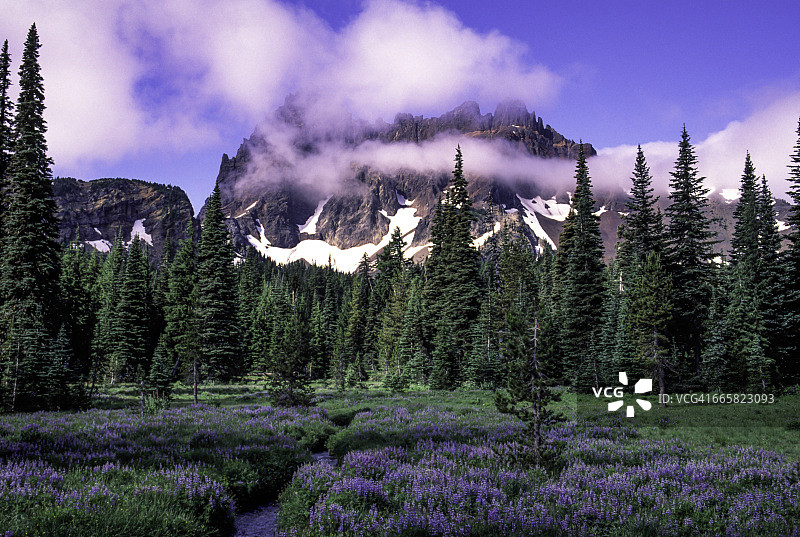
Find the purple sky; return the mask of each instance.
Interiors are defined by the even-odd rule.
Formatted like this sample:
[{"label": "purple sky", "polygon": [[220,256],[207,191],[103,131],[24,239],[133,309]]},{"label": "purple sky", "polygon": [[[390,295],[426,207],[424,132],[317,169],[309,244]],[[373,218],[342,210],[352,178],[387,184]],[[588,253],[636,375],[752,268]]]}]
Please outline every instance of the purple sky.
[{"label": "purple sky", "polygon": [[364,118],[391,120],[398,111],[436,116],[468,99],[478,100],[483,111],[492,111],[500,98],[518,97],[567,137],[592,142],[601,152],[592,174],[597,178],[629,177],[633,162],[631,146],[643,143],[655,173],[665,175],[674,160],[679,132],[684,121],[698,148],[701,170],[715,188],[736,188],[746,149],[751,151],[758,173],[766,173],[777,195],[785,188],[786,168],[800,114],[800,66],[795,57],[800,47],[800,9],[791,1],[545,2],[526,0],[407,2],[396,0],[307,0],[303,3],[266,0],[86,1],[0,0],[0,39],[9,39],[16,72],[27,27],[36,21],[42,43],[41,60],[45,80],[49,140],[56,174],[88,179],[108,176],[133,177],[183,186],[197,211],[213,186],[222,152],[232,153],[289,91],[316,93],[331,108],[344,108]]}]

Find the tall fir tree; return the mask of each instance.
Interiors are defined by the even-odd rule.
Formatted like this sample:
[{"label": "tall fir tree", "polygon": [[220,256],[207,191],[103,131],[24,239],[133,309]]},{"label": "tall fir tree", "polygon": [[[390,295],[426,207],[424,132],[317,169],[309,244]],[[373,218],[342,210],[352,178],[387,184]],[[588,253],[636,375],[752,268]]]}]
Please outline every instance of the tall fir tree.
[{"label": "tall fir tree", "polygon": [[370,297],[372,293],[372,282],[370,274],[371,264],[365,253],[360,263],[353,284],[349,305],[348,314],[345,326],[344,335],[344,345],[339,349],[338,366],[345,369],[337,371],[337,375],[349,374],[351,382],[362,383],[366,378],[365,361],[370,345],[368,338],[368,319],[370,311]]},{"label": "tall fir tree", "polygon": [[653,195],[652,178],[642,147],[638,146],[632,181],[632,185],[627,206],[627,214],[622,216],[623,222],[618,231],[618,262],[620,267],[622,279],[626,278],[630,269],[636,262],[637,258],[643,260],[649,251],[662,255],[664,250],[663,227],[662,215],[657,205],[659,197]]},{"label": "tall fir tree", "polygon": [[706,215],[708,189],[703,186],[703,177],[699,176],[695,151],[684,125],[679,146],[679,153],[672,173],[670,198],[671,204],[666,211],[669,221],[667,229],[667,265],[673,280],[673,317],[671,335],[682,343],[677,352],[684,357],[678,366],[686,384],[698,381],[703,335],[708,314],[710,287],[711,262],[714,255],[713,247],[716,243],[710,220]]},{"label": "tall fir tree", "polygon": [[757,198],[759,229],[759,272],[760,276],[759,291],[762,318],[764,325],[766,340],[766,353],[775,361],[774,379],[785,386],[800,382],[800,363],[793,359],[793,354],[787,351],[790,325],[783,322],[784,313],[788,310],[787,294],[782,279],[784,269],[781,257],[782,241],[775,216],[773,195],[767,183],[766,178],[763,174]]},{"label": "tall fir tree", "polygon": [[770,385],[775,361],[769,346],[763,312],[766,308],[764,297],[767,274],[761,270],[766,268],[764,255],[766,248],[762,251],[762,237],[767,231],[768,223],[761,220],[764,216],[774,222],[774,216],[764,214],[762,195],[751,159],[748,152],[745,161],[744,171],[741,180],[739,202],[734,212],[735,226],[731,242],[731,282],[732,286],[728,316],[733,333],[731,343],[733,355],[745,357],[741,372],[747,386],[737,386],[760,391]]},{"label": "tall fir tree", "polygon": [[284,290],[279,290],[277,296],[275,313],[272,332],[270,372],[269,382],[275,404],[283,406],[309,405],[310,401],[310,380],[309,369],[310,361],[308,327],[307,319],[303,319],[301,304],[297,301],[291,303]]},{"label": "tall fir tree", "polygon": [[202,361],[210,378],[226,381],[243,372],[239,349],[239,332],[237,323],[236,284],[233,268],[233,253],[222,211],[219,185],[216,185],[206,205],[206,211],[198,248],[197,279],[197,319],[199,323],[199,348]]},{"label": "tall fir tree", "polygon": [[[19,344],[37,337],[34,333],[41,328],[52,340],[60,324],[59,291],[60,253],[55,205],[52,192],[51,159],[47,156],[46,125],[43,116],[44,108],[44,88],[38,60],[40,46],[35,25],[31,25],[26,41],[19,73],[19,92],[13,124],[13,151],[6,174],[9,199],[4,219],[0,265],[0,293],[3,297],[0,313],[3,336],[0,358],[6,371],[20,371],[19,364],[27,367],[41,358],[33,355],[33,347]],[[34,377],[33,390],[47,388],[38,386]],[[6,384],[20,380],[5,378]]]},{"label": "tall fir tree", "polygon": [[173,370],[177,372],[182,364],[187,368],[192,382],[194,404],[198,403],[197,388],[200,376],[199,365],[199,339],[196,307],[197,301],[196,279],[197,275],[197,258],[194,233],[194,228],[190,222],[187,226],[185,239],[181,241],[178,251],[170,267],[170,275],[165,307],[164,351],[170,362],[174,363]]},{"label": "tall fir tree", "polygon": [[70,342],[70,350],[73,354],[72,367],[83,376],[90,375],[92,360],[92,342],[96,321],[96,313],[99,308],[99,297],[95,289],[95,283],[99,275],[100,265],[98,255],[93,252],[87,252],[81,244],[79,234],[75,240],[65,247],[62,253],[62,266],[60,288],[64,319],[62,326]]},{"label": "tall fir tree", "polygon": [[747,273],[747,285],[753,285],[756,275],[757,264],[760,259],[760,238],[762,227],[759,222],[760,210],[758,202],[758,188],[754,165],[748,152],[745,159],[744,170],[741,179],[739,191],[740,195],[737,206],[734,211],[734,230],[731,241],[731,258],[733,264],[740,265]]},{"label": "tall fir tree", "polygon": [[[474,248],[470,230],[474,216],[463,168],[463,159],[460,147],[456,149],[455,165],[449,187],[437,204],[431,228],[431,253],[425,267],[427,278],[425,289],[425,301],[427,335],[428,341],[442,341],[449,347],[436,355],[442,359],[435,363],[443,364],[447,361],[442,358],[447,356],[453,371],[436,373],[438,379],[447,379],[450,388],[462,380],[463,370],[469,351],[471,324],[479,315],[481,288],[479,274],[478,251]],[[444,330],[449,331],[447,337],[437,335]]]},{"label": "tall fir tree", "polygon": [[8,202],[8,192],[7,171],[11,158],[14,145],[13,128],[13,104],[10,94],[11,79],[10,81],[11,58],[8,48],[8,41],[5,39],[0,56],[0,252],[2,247],[4,232],[4,220]]},{"label": "tall fir tree", "polygon": [[785,336],[782,345],[782,371],[787,377],[789,383],[800,383],[800,360],[797,355],[800,350],[800,121],[798,119],[797,140],[790,158],[788,182],[789,186],[788,194],[791,199],[791,205],[788,220],[789,229],[788,238],[789,244],[783,260],[783,292],[785,296],[785,307],[781,316],[782,332]]},{"label": "tall fir tree", "polygon": [[149,333],[149,300],[150,296],[147,254],[141,240],[135,235],[129,246],[124,275],[120,291],[113,332],[116,342],[114,361],[119,367],[119,377],[126,380],[143,382],[149,369],[149,358],[147,354]]},{"label": "tall fir tree", "polygon": [[594,352],[600,336],[599,323],[602,313],[604,285],[603,280],[603,249],[599,228],[599,217],[595,215],[591,181],[584,151],[581,143],[576,168],[576,186],[572,201],[573,206],[562,234],[566,248],[562,253],[564,272],[562,276],[564,283],[563,308],[566,313],[562,333],[567,375],[578,387],[599,386],[599,363]]},{"label": "tall fir tree", "polygon": [[92,343],[92,365],[90,394],[91,398],[97,385],[105,374],[109,373],[109,380],[112,384],[117,380],[114,374],[118,369],[113,360],[118,342],[115,333],[115,320],[124,274],[125,251],[121,236],[118,234],[99,272],[96,290],[98,305],[97,316]]}]

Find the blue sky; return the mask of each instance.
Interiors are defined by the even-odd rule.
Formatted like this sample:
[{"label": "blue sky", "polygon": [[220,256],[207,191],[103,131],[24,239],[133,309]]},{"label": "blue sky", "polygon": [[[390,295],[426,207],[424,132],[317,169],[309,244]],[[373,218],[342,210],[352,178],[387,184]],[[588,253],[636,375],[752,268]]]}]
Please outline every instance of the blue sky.
[{"label": "blue sky", "polygon": [[56,174],[88,179],[108,176],[133,177],[183,186],[198,211],[213,186],[222,153],[234,154],[239,144],[291,91],[312,94],[329,109],[345,109],[364,118],[391,120],[397,111],[436,116],[468,98],[478,101],[483,111],[492,111],[499,99],[517,97],[564,135],[590,142],[602,152],[594,167],[596,180],[625,180],[631,174],[633,145],[643,143],[656,173],[664,184],[684,122],[698,147],[702,171],[717,188],[736,188],[746,149],[751,151],[758,171],[766,174],[777,194],[785,187],[785,173],[800,113],[799,9],[790,1],[548,2],[525,0],[410,2],[399,0],[307,0],[299,3],[274,0],[123,0],[58,2],[0,0],[0,37],[9,39],[16,68],[27,27],[36,21],[42,43],[41,60],[45,80],[49,138]]}]

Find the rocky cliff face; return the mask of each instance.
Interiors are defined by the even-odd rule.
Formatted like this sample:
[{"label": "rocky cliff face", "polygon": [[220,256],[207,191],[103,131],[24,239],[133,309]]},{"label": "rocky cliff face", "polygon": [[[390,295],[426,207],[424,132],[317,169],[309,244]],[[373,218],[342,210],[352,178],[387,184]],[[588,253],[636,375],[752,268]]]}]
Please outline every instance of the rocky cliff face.
[{"label": "rocky cliff face", "polygon": [[[450,179],[450,171],[421,171],[411,166],[387,172],[354,160],[334,188],[324,182],[320,168],[304,169],[297,163],[330,151],[331,145],[345,153],[360,147],[372,152],[399,143],[423,145],[439,136],[461,136],[503,143],[503,150],[513,154],[560,160],[577,158],[578,144],[562,136],[519,102],[501,103],[493,114],[481,114],[477,104],[469,101],[440,117],[428,118],[399,114],[392,124],[369,124],[352,120],[321,128],[291,98],[277,111],[271,127],[281,131],[283,146],[272,143],[262,130],[244,141],[233,158],[223,155],[218,177],[224,209],[235,246],[240,252],[250,246],[281,263],[301,259],[320,264],[331,262],[339,269],[353,271],[364,254],[373,259],[387,242],[394,227],[399,227],[406,242],[406,256],[421,260],[427,255],[434,207]],[[472,231],[476,246],[481,247],[490,235],[510,224],[518,224],[533,246],[558,248],[558,238],[570,208],[570,190],[553,186],[546,178],[538,183],[469,173],[469,155],[465,155],[465,168],[476,216]],[[622,190],[594,190],[606,258],[614,257],[617,229],[626,210],[627,193]],[[719,251],[728,252],[736,202],[713,192],[709,199],[709,216],[718,217]],[[787,205],[781,201],[776,202],[777,221],[785,221]],[[590,156],[597,154],[589,143],[583,149]],[[662,196],[662,210],[667,206],[667,196]]]},{"label": "rocky cliff face", "polygon": [[[314,177],[297,177],[294,165],[297,158],[317,154],[324,145],[334,142],[343,148],[356,148],[367,142],[382,144],[405,143],[422,144],[439,136],[456,135],[491,141],[504,141],[504,150],[544,158],[573,159],[577,157],[578,144],[557,132],[519,102],[501,103],[493,114],[481,114],[477,103],[467,102],[440,117],[427,118],[400,113],[392,124],[368,124],[351,120],[332,128],[319,129],[289,97],[286,104],[275,113],[279,125],[289,127],[293,157],[289,158],[258,132],[244,141],[234,157],[223,155],[218,177],[223,205],[236,249],[252,246],[281,262],[300,258],[325,264],[329,259],[342,270],[352,270],[362,255],[374,256],[386,242],[394,227],[400,227],[408,244],[407,255],[419,257],[427,253],[433,209],[450,178],[450,171],[437,172],[402,169],[390,173],[353,161],[346,175],[332,191],[317,184]],[[471,196],[481,217],[472,231],[479,237],[497,229],[502,222],[535,220],[536,216],[528,215],[522,201],[541,195],[526,184],[516,185],[490,177],[468,175]],[[540,216],[546,222],[523,226],[535,245],[547,233],[557,238],[561,221]],[[587,155],[597,154],[590,144],[583,144]],[[569,202],[564,193],[560,204]]]},{"label": "rocky cliff face", "polygon": [[71,241],[79,237],[82,242],[104,252],[109,250],[118,233],[125,242],[130,242],[135,234],[149,244],[151,259],[158,259],[162,254],[167,234],[173,242],[184,238],[187,222],[194,222],[192,206],[185,192],[178,187],[128,179],[99,179],[91,181],[84,181],[71,178],[55,178],[53,188],[57,208],[61,241]]}]

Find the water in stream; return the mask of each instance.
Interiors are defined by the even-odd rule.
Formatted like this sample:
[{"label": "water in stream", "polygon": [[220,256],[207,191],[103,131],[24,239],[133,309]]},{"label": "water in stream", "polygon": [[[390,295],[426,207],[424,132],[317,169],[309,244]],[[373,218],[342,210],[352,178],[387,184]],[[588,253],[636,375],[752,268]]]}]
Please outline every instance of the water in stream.
[{"label": "water in stream", "polygon": [[[272,502],[264,506],[258,507],[250,512],[237,515],[235,523],[236,529],[234,537],[272,537],[278,535],[278,514],[280,507],[277,502]],[[332,466],[337,465],[337,459],[331,456],[326,452],[320,452],[312,454],[314,462],[323,462]]]}]

